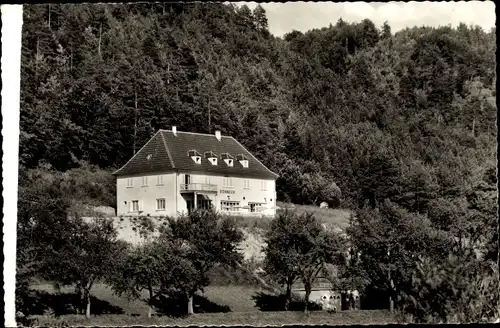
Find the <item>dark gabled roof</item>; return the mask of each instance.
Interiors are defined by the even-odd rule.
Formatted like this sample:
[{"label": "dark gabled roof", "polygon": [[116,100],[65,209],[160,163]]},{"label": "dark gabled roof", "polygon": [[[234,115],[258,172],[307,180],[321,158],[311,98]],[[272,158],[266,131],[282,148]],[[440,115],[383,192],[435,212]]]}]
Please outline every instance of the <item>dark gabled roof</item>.
[{"label": "dark gabled roof", "polygon": [[[112,174],[120,176],[125,175],[135,175],[149,173],[171,172],[177,170],[184,172],[196,172],[247,178],[276,179],[278,175],[267,168],[237,141],[234,137],[223,136],[218,140],[215,135],[186,132],[177,132],[175,136],[171,130],[159,130],[124,166]],[[201,164],[196,164],[188,154],[191,150],[195,150],[200,154],[204,154],[207,152],[212,152],[216,154],[222,154],[226,153],[232,156],[243,155],[249,162],[248,168],[244,168],[239,162],[235,162],[233,167],[220,163],[217,165],[212,165],[205,156],[201,159]],[[151,155],[149,161],[147,155]]]},{"label": "dark gabled roof", "polygon": [[119,175],[131,175],[139,173],[170,171],[176,168],[166,146],[164,137],[159,131],[121,168],[112,174]]}]

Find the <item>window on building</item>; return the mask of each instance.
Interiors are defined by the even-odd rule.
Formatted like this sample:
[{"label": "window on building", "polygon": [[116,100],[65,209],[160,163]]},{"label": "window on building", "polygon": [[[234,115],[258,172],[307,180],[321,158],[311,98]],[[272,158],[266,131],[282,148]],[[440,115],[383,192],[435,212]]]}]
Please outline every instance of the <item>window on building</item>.
[{"label": "window on building", "polygon": [[226,187],[233,187],[233,182],[232,178],[228,177],[224,177],[223,180],[223,186]]},{"label": "window on building", "polygon": [[250,181],[247,179],[245,179],[244,182],[244,189],[250,189]]},{"label": "window on building", "polygon": [[132,200],[131,205],[132,209],[130,210],[133,212],[138,212],[139,210],[139,201],[137,200]]},{"label": "window on building", "polygon": [[262,205],[264,204],[260,203],[253,203],[249,202],[250,212],[254,213],[261,212],[262,210]]},{"label": "window on building", "polygon": [[236,158],[244,168],[248,168],[248,159],[245,155],[241,154],[238,154],[236,157]]},{"label": "window on building", "polygon": [[267,181],[261,181],[261,190],[267,190]]},{"label": "window on building", "polygon": [[212,201],[209,199],[198,199],[197,202],[197,206],[199,209],[208,210],[212,208]]},{"label": "window on building", "polygon": [[227,153],[222,153],[220,157],[222,158],[227,165],[227,166],[232,167],[233,167],[234,161],[233,156]]},{"label": "window on building", "polygon": [[238,212],[240,208],[239,206],[240,202],[238,201],[221,201],[221,210],[227,212]]},{"label": "window on building", "polygon": [[148,184],[148,178],[149,177],[145,176],[143,177],[142,178],[142,186],[147,186]]},{"label": "window on building", "polygon": [[204,152],[205,158],[207,158],[212,165],[217,165],[217,160],[218,156],[212,151]]},{"label": "window on building", "polygon": [[159,175],[158,177],[157,175],[157,183],[158,185],[162,185],[164,184],[163,181],[163,175]]},{"label": "window on building", "polygon": [[156,209],[159,210],[165,210],[166,208],[166,203],[164,198],[160,198],[162,199],[157,199],[156,202]]},{"label": "window on building", "polygon": [[195,163],[200,164],[201,164],[201,155],[195,150],[191,150],[189,151],[188,152],[188,156],[190,156]]},{"label": "window on building", "polygon": [[133,186],[133,178],[128,178],[127,181],[127,188],[132,188]]}]

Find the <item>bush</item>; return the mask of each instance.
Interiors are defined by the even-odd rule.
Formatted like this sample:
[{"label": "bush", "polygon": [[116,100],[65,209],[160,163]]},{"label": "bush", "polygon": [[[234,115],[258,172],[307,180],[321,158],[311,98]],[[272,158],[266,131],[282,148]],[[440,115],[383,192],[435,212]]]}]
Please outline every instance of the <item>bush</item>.
[{"label": "bush", "polygon": [[498,266],[492,262],[480,262],[471,258],[467,261],[460,261],[456,256],[451,256],[442,263],[436,263],[424,258],[420,258],[411,283],[411,289],[407,291],[401,299],[402,307],[402,312],[416,322],[458,322],[462,323],[471,322],[491,322],[500,317],[499,298]]}]

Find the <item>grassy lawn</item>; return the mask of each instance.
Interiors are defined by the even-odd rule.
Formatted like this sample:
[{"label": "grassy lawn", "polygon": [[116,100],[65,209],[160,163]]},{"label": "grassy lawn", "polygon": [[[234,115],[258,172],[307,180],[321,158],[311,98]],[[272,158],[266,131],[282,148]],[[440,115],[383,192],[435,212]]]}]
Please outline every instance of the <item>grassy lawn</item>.
[{"label": "grassy lawn", "polygon": [[252,298],[259,290],[254,288],[241,286],[211,286],[206,288],[204,295],[211,301],[218,304],[223,305],[229,306],[232,312],[259,312],[259,309],[255,307],[255,302]]},{"label": "grassy lawn", "polygon": [[[260,312],[255,306],[255,302],[252,298],[256,293],[261,291],[260,289],[242,286],[208,286],[202,295],[215,304],[229,307],[230,312]],[[111,288],[103,284],[97,284],[92,288],[91,295],[104,303],[109,303],[109,307],[118,308],[122,309],[123,314],[134,315],[143,315],[147,314],[148,309],[146,304],[139,300],[129,300],[125,297],[120,297],[112,293]],[[44,292],[53,293],[57,293],[50,284],[40,284],[32,286],[32,289]],[[60,290],[61,294],[73,293],[72,287],[65,287]],[[98,306],[104,306],[100,304]]]},{"label": "grassy lawn", "polygon": [[283,211],[287,208],[290,210],[294,210],[290,208],[293,206],[295,211],[299,214],[306,212],[313,213],[318,220],[322,223],[335,227],[343,229],[348,226],[351,213],[349,210],[343,209],[339,209],[321,208],[317,206],[311,205],[301,205],[279,202],[276,204],[282,209],[277,212]]},{"label": "grassy lawn", "polygon": [[[344,209],[338,209],[322,208],[312,205],[300,205],[288,203],[277,202],[277,206],[281,208],[277,212],[277,214],[288,209],[292,211],[295,210],[299,215],[305,212],[313,213],[318,220],[322,223],[324,223],[333,227],[337,227],[343,229],[348,226],[351,213],[351,211]],[[234,218],[238,226],[244,228],[254,228],[262,230],[266,230],[269,228],[272,218],[255,216],[235,216]]]},{"label": "grassy lawn", "polygon": [[66,306],[61,312],[62,303],[69,302],[67,297],[74,290],[70,287],[64,288],[57,293],[50,284],[40,283],[32,288],[41,292],[46,292],[62,298],[57,298],[51,302],[57,304],[59,313],[53,311],[48,313],[38,313],[30,316],[31,321],[30,325],[58,327],[63,326],[108,326],[131,325],[175,325],[179,326],[202,325],[257,325],[309,324],[313,325],[328,324],[382,324],[393,323],[397,321],[386,311],[345,311],[331,314],[321,311],[312,311],[309,316],[305,316],[303,312],[263,311],[256,307],[255,297],[261,290],[255,288],[240,286],[209,286],[195,303],[195,315],[188,317],[171,317],[163,315],[155,315],[151,318],[147,318],[147,307],[142,301],[130,301],[125,298],[114,295],[109,287],[100,283],[92,289],[92,316],[89,320],[82,315],[70,314],[75,312],[68,311]]},{"label": "grassy lawn", "polygon": [[261,326],[270,325],[276,326],[297,324],[310,325],[337,325],[360,324],[382,324],[397,323],[386,311],[345,311],[331,314],[325,312],[312,312],[307,316],[300,312],[262,312],[258,313],[252,312],[207,313],[194,315],[189,317],[180,318],[164,317],[137,317],[126,315],[109,315],[93,316],[88,320],[84,316],[72,315],[67,315],[58,317],[38,316],[34,320],[33,324],[37,326],[48,326],[52,327],[71,326],[114,326],[137,325],[165,325],[186,326],[241,325]]}]

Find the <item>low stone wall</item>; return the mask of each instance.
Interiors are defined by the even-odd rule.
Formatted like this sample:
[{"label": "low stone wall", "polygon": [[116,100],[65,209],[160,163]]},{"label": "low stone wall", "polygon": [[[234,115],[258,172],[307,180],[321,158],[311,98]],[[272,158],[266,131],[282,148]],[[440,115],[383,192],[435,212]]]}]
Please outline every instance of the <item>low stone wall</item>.
[{"label": "low stone wall", "polygon": [[252,232],[246,229],[242,229],[243,235],[243,241],[239,244],[239,249],[243,254],[245,260],[252,260],[258,262],[263,261],[265,256],[264,251],[265,244],[263,236],[255,231],[254,228]]},{"label": "low stone wall", "polygon": [[[159,234],[158,228],[162,225],[168,224],[166,218],[157,217],[153,218],[145,217],[111,217],[113,224],[117,230],[119,239],[129,242],[134,245],[138,245],[146,241],[151,237]],[[87,221],[92,220],[92,217],[84,217],[83,219]]]},{"label": "low stone wall", "polygon": [[146,241],[151,237],[157,236],[159,233],[158,228],[162,225],[167,224],[167,220],[164,218],[133,217],[132,217],[113,217],[113,223],[117,230],[118,234],[118,238],[126,241],[136,245],[140,244]]},{"label": "low stone wall", "polygon": [[[117,230],[119,239],[129,242],[135,246],[147,241],[151,237],[158,236],[160,226],[167,225],[167,219],[163,217],[112,217],[113,224]],[[253,230],[256,229],[242,229],[243,235],[243,240],[238,247],[238,248],[243,255],[245,260],[251,260],[259,262],[264,259],[263,249],[265,245],[262,235]],[[91,220],[91,217],[86,217],[85,220]]]}]

